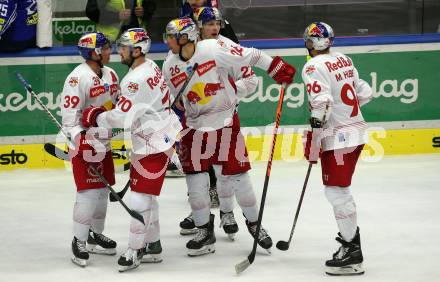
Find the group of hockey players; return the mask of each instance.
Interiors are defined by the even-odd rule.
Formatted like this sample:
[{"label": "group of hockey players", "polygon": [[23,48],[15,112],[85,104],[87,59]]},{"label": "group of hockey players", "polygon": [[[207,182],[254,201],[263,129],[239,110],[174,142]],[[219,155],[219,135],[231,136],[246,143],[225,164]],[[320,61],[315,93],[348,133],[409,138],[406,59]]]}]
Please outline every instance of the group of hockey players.
[{"label": "group of hockey players", "polygon": [[[78,48],[85,62],[76,67],[67,77],[62,94],[62,124],[70,139],[69,152],[77,191],[73,214],[72,262],[85,267],[90,253],[116,255],[116,242],[103,234],[109,192],[101,178],[105,177],[110,185],[115,184],[115,171],[112,159],[110,142],[113,128],[129,129],[132,145],[129,207],[143,216],[144,224],[134,218],[131,219],[127,249],[119,258],[118,263],[120,272],[138,267],[143,262],[157,263],[162,261],[161,252],[158,197],[163,186],[166,168],[175,151],[184,174],[191,213],[181,224],[181,234],[195,234],[186,244],[189,257],[215,252],[214,215],[211,210],[209,169],[215,172],[221,225],[231,240],[239,229],[233,211],[234,196],[241,209],[247,229],[263,249],[269,250],[274,243],[264,227],[257,235],[258,210],[257,201],[248,172],[251,169],[237,111],[239,98],[254,93],[257,83],[252,67],[259,67],[284,88],[292,82],[296,69],[278,56],[273,58],[258,49],[244,47],[219,34],[224,22],[219,11],[211,6],[194,9],[193,18],[184,17],[171,20],[166,27],[164,39],[170,50],[161,69],[146,56],[152,44],[148,34],[142,27],[126,30],[117,41],[117,50],[122,63],[129,67],[128,73],[120,80],[116,72],[107,66],[112,49],[109,40],[100,32],[87,33],[80,38]],[[371,98],[371,88],[361,79],[350,58],[342,54],[330,51],[334,36],[331,26],[317,21],[306,28],[304,35],[305,45],[312,59],[304,66],[302,77],[307,90],[309,101],[311,131],[305,133],[305,157],[313,164],[320,158],[326,197],[332,205],[340,233],[337,240],[342,246],[326,264],[328,275],[363,274],[359,229],[356,220],[356,207],[349,188],[358,157],[366,140],[366,126],[359,108]],[[89,166],[94,166],[100,173],[93,173]]]}]

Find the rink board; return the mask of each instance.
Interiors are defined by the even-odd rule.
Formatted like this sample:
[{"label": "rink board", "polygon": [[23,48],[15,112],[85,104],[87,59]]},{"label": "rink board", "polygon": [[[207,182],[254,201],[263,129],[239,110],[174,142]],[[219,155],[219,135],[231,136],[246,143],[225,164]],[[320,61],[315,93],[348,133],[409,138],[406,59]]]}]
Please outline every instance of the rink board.
[{"label": "rink board", "polygon": [[[370,139],[368,144],[363,151],[362,156],[363,160],[378,161],[385,155],[420,154],[440,153],[440,128],[432,129],[387,130],[370,131],[369,135]],[[16,145],[0,145],[0,170],[10,170],[24,168],[34,169],[49,168],[70,168],[69,162],[62,161],[46,153],[44,149],[44,144],[18,144]],[[303,154],[302,135],[298,133],[280,133],[277,140],[277,144],[274,157],[275,160],[295,161],[299,161],[303,159]],[[266,161],[270,153],[272,138],[272,134],[255,135],[247,134],[250,132],[245,132],[246,142],[251,161]],[[120,165],[128,161],[130,154],[130,150],[124,148],[130,146],[121,140],[116,140],[112,142],[113,154],[115,165]]]}]

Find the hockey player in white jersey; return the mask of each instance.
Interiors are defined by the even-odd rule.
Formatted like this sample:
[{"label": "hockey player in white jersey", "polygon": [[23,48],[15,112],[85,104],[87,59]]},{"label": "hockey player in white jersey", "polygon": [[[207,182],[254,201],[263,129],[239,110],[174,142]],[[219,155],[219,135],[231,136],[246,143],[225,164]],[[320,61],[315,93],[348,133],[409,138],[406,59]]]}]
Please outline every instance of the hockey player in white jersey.
[{"label": "hockey player in white jersey", "polygon": [[310,122],[313,132],[309,131],[305,133],[305,155],[309,162],[315,163],[321,154],[322,181],[325,187],[325,195],[333,207],[334,213],[339,230],[337,241],[342,245],[331,259],[326,262],[326,273],[330,275],[350,275],[363,274],[362,264],[363,260],[357,216],[355,203],[350,191],[351,182],[357,161],[364,145],[367,141],[367,127],[359,107],[370,101],[372,97],[372,89],[366,82],[359,78],[359,74],[352,61],[349,57],[341,53],[331,51],[334,35],[332,28],[328,24],[321,22],[314,22],[306,28],[304,35],[305,45],[312,58],[305,65],[302,72],[302,76],[308,95],[311,112]]},{"label": "hockey player in white jersey", "polygon": [[[209,190],[211,202],[211,209],[213,206],[213,201],[218,201],[219,203],[221,221],[220,225],[231,240],[234,240],[235,235],[239,229],[233,211],[233,204],[234,192],[230,182],[231,178],[226,177],[221,174],[222,165],[212,165],[216,177],[210,177],[210,188]],[[220,30],[224,23],[221,13],[217,8],[205,7],[201,7],[194,13],[194,17],[200,30],[200,40],[209,39],[218,39],[231,46],[236,45],[233,41],[220,34]],[[230,69],[230,79],[235,84],[236,90],[236,94],[238,98],[243,98],[254,92],[257,88],[258,80],[250,66],[241,66]],[[180,222],[181,232],[182,235],[190,234],[196,231],[192,214]],[[217,183],[212,183],[213,180]]]},{"label": "hockey player in white jersey", "polygon": [[[217,191],[219,199],[219,205],[221,222],[220,225],[232,240],[239,229],[233,212],[234,193],[233,186],[233,178],[223,175],[222,174],[222,166],[217,164],[213,165],[217,179]],[[199,9],[194,15],[197,20],[197,23],[200,29],[200,36],[201,40],[208,39],[217,39],[231,46],[237,45],[232,40],[220,34],[220,28],[224,25],[224,21],[220,12],[217,8],[205,7]],[[245,65],[238,65],[230,69],[230,80],[235,86],[237,98],[244,98],[256,91],[258,80],[251,66]],[[210,195],[212,195],[211,188],[210,190]]]},{"label": "hockey player in white jersey", "polygon": [[93,162],[109,183],[113,185],[115,183],[114,168],[109,140],[111,133],[107,131],[100,135],[101,139],[90,140],[91,135],[87,134],[81,123],[82,112],[88,106],[101,106],[107,110],[111,109],[119,92],[118,78],[115,71],[103,65],[109,62],[111,51],[111,44],[101,32],[84,34],[79,40],[78,47],[81,55],[86,61],[76,67],[68,76],[64,84],[61,103],[62,125],[64,130],[73,141],[69,148],[69,155],[71,159],[73,173],[77,191],[73,214],[73,229],[74,237],[72,242],[73,262],[81,266],[85,266],[89,257],[89,253],[100,253],[112,255],[116,254],[116,242],[102,234],[104,227],[107,208],[108,191],[99,178],[90,171],[89,164]]},{"label": "hockey player in white jersey", "polygon": [[[258,216],[258,210],[256,199],[248,173],[250,166],[236,111],[237,97],[233,81],[229,79],[231,68],[242,66],[255,66],[268,71],[269,75],[279,83],[291,83],[296,70],[279,57],[272,58],[264,53],[253,48],[247,48],[237,45],[230,46],[220,40],[209,39],[198,42],[198,30],[194,22],[190,18],[174,19],[166,26],[166,39],[174,51],[167,56],[163,68],[165,76],[174,96],[178,93],[190,74],[194,74],[180,96],[185,112],[184,129],[182,133],[179,155],[186,178],[190,203],[195,223],[198,229],[196,236],[187,243],[188,255],[195,256],[214,252],[215,237],[213,227],[213,215],[210,215],[209,180],[207,171],[210,165],[217,164],[222,165],[222,175],[226,175],[231,178],[231,182],[239,204],[246,218],[246,224],[251,235],[258,238],[259,245],[265,249],[269,249],[272,245],[272,241],[263,227],[260,234],[256,234],[256,228]],[[196,63],[197,67],[193,69]]]},{"label": "hockey player in white jersey", "polygon": [[83,126],[88,127],[95,126],[107,128],[129,128],[131,132],[132,149],[130,177],[130,208],[143,215],[145,225],[133,218],[131,219],[128,248],[118,261],[120,272],[125,271],[139,266],[141,262],[162,262],[161,251],[159,217],[159,210],[157,198],[160,194],[164,180],[165,172],[173,146],[182,127],[175,113],[169,110],[170,100],[170,91],[158,66],[151,60],[145,57],[150,48],[151,41],[146,31],[141,28],[132,28],[123,33],[118,41],[118,52],[121,56],[121,62],[129,66],[129,71],[121,82],[121,93],[115,109],[108,111],[101,107],[90,107],[83,112]]}]

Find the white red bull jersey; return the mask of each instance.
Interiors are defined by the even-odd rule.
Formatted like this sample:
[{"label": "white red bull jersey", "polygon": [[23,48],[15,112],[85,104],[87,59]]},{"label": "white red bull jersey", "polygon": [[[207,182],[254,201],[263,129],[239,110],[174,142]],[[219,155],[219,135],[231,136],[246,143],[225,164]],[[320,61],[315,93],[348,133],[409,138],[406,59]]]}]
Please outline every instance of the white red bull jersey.
[{"label": "white red bull jersey", "polygon": [[[230,73],[231,76],[234,81],[236,88],[236,94],[239,98],[243,98],[255,92],[258,84],[258,79],[253,71],[251,66],[246,65],[242,65],[237,67],[231,68]],[[224,36],[220,35],[217,38],[230,46],[238,45],[230,39]]]},{"label": "white red bull jersey", "polygon": [[[69,136],[73,140],[77,134],[84,130],[82,126],[82,110],[90,106],[104,106],[108,111],[112,108],[119,94],[119,80],[115,70],[105,66],[102,69],[102,79],[84,62],[75,68],[68,76],[65,81],[61,99],[61,105],[62,123],[63,129]],[[108,139],[103,139],[102,142],[109,149]]]},{"label": "white red bull jersey", "polygon": [[173,146],[182,127],[178,118],[174,112],[169,110],[170,100],[170,91],[164,78],[161,69],[151,60],[147,59],[144,63],[129,71],[121,82],[121,95],[114,109],[100,114],[97,119],[98,126],[108,128],[126,128],[131,130],[132,149],[135,154],[146,155],[164,152]]},{"label": "white red bull jersey", "polygon": [[227,44],[221,40],[211,39],[207,39],[197,43],[195,52],[191,59],[184,63],[180,58],[178,54],[169,53],[164,63],[163,68],[166,80],[170,86],[172,95],[176,97],[196,62],[198,67],[189,83],[183,93],[182,98],[185,109],[186,126],[203,131],[210,131],[219,129],[229,125],[232,121],[232,117],[235,110],[238,99],[234,83],[230,81],[230,74],[234,68],[239,68],[243,66],[257,66],[265,70],[269,68],[272,58],[266,54],[254,48],[246,48],[236,44],[232,45]]},{"label": "white red bull jersey", "polygon": [[[357,146],[368,142],[367,125],[363,117],[360,107],[371,100],[372,96],[372,89],[365,81],[359,78],[358,72],[350,58],[342,53],[330,52],[330,54],[324,54],[316,56],[307,62],[304,67],[302,72],[302,76],[308,94],[309,106],[311,110],[311,116],[323,120],[325,112],[327,112],[325,118],[328,121],[323,125],[322,143],[322,147],[324,151]],[[326,111],[326,105],[330,108]]]}]

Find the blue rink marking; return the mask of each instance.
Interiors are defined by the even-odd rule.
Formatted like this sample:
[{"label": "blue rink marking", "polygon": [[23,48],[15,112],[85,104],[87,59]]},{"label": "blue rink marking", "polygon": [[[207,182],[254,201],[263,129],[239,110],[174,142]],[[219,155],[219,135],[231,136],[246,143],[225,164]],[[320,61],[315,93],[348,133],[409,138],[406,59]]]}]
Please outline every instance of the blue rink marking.
[{"label": "blue rink marking", "polygon": [[[338,47],[343,46],[356,46],[375,45],[398,44],[430,43],[435,42],[440,42],[440,33],[433,33],[429,34],[420,34],[398,35],[372,36],[337,37],[336,36],[334,46]],[[76,46],[63,46],[65,47],[41,48],[31,48],[20,52],[10,53],[1,53],[0,58],[11,57],[32,57],[55,56],[70,56],[79,54]],[[291,38],[279,39],[244,40],[241,41],[241,45],[247,47],[252,47],[260,49],[273,49],[296,48],[304,48],[304,42],[302,38]],[[163,53],[168,52],[168,47],[163,43],[153,43],[150,50],[150,53]]]}]

